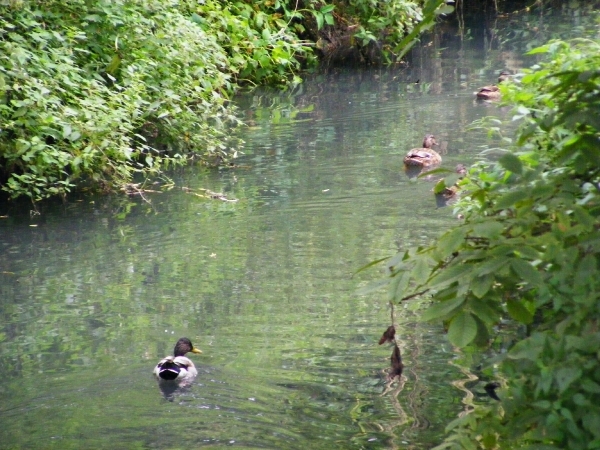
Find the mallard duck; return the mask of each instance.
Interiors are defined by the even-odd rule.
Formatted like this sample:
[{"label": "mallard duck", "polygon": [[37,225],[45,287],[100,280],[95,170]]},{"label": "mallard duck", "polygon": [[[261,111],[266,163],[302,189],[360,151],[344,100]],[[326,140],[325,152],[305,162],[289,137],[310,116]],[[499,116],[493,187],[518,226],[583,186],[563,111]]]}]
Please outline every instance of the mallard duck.
[{"label": "mallard duck", "polygon": [[410,150],[403,160],[406,166],[410,166],[427,167],[441,163],[442,159],[440,155],[436,151],[432,150],[432,147],[437,144],[433,135],[429,134],[424,137],[422,148],[415,148]]},{"label": "mallard duck", "polygon": [[180,338],[175,345],[173,356],[168,356],[162,359],[156,366],[153,373],[157,377],[159,381],[172,382],[178,382],[191,380],[197,375],[197,371],[192,361],[184,355],[189,352],[200,354],[202,351],[194,347],[189,338]]},{"label": "mallard duck", "polygon": [[[490,86],[485,86],[479,89],[475,94],[478,99],[487,100],[496,100],[501,97],[501,93],[497,85],[488,85]],[[506,71],[502,71],[498,78],[498,84],[499,84],[509,79],[510,73]]]},{"label": "mallard duck", "polygon": [[497,85],[488,85],[490,86],[485,86],[479,89],[476,93],[476,98],[483,100],[495,100],[500,99],[501,93]]}]

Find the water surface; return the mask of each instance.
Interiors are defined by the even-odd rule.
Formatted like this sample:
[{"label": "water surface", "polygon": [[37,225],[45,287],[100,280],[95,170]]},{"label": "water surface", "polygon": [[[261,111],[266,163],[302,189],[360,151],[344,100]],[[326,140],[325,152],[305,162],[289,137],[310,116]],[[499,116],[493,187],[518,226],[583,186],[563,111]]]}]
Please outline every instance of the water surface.
[{"label": "water surface", "polygon": [[[450,208],[438,208],[432,193],[433,180],[409,178],[402,170],[402,156],[429,132],[437,136],[447,169],[494,156],[479,154],[484,147],[496,145],[481,131],[466,131],[471,123],[487,114],[506,116],[509,112],[472,101],[476,86],[492,82],[500,70],[524,65],[523,41],[514,36],[501,45],[467,38],[445,38],[443,29],[413,54],[411,66],[384,70],[338,69],[316,75],[290,93],[258,91],[237,99],[242,114],[250,126],[242,132],[247,145],[235,168],[209,172],[195,166],[173,174],[174,188],[140,197],[84,198],[63,204],[47,204],[30,217],[11,205],[1,205],[0,237],[0,448],[162,448],[233,447],[287,449],[382,448],[430,448],[441,440],[444,426],[465,408],[464,375],[452,362],[461,356],[449,346],[440,326],[418,322],[422,304],[415,301],[397,307],[395,317],[406,370],[404,383],[385,386],[391,348],[376,342],[391,320],[386,291],[360,296],[355,291],[381,275],[378,268],[352,276],[362,265],[414,245],[427,244],[456,221]],[[182,335],[190,338],[205,354],[193,357],[200,374],[188,391],[163,394],[152,377],[152,369]],[[582,19],[568,11],[559,25]]]}]

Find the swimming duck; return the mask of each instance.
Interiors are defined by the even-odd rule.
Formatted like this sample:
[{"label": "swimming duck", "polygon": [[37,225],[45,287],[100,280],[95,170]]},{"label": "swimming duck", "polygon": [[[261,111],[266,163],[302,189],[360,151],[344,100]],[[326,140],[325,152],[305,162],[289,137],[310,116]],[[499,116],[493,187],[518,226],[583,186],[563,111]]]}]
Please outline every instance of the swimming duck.
[{"label": "swimming duck", "polygon": [[490,86],[485,86],[479,89],[476,93],[476,98],[483,100],[496,100],[501,97],[501,93],[497,85],[488,85]]},{"label": "swimming duck", "polygon": [[180,383],[179,382],[191,380],[198,374],[193,362],[184,355],[189,352],[200,354],[202,351],[194,347],[189,338],[180,338],[175,345],[173,356],[168,356],[162,359],[156,366],[153,373],[157,377],[159,381]]},{"label": "swimming duck", "polygon": [[459,196],[460,192],[460,187],[458,183],[468,172],[466,167],[462,164],[458,164],[455,169],[455,171],[459,176],[458,180],[453,185],[447,186],[444,179],[439,180],[434,189],[436,204],[439,207],[443,207],[455,202]]},{"label": "swimming duck", "polygon": [[432,147],[437,144],[433,135],[429,134],[424,137],[422,148],[415,148],[410,150],[403,160],[406,166],[411,166],[426,167],[441,163],[442,159],[440,155],[436,151],[432,150]]},{"label": "swimming duck", "polygon": [[[496,100],[501,97],[501,93],[497,85],[488,85],[490,86],[485,86],[479,89],[475,94],[478,99],[487,100]],[[499,84],[509,79],[510,73],[506,71],[502,71],[498,78],[498,84]]]}]

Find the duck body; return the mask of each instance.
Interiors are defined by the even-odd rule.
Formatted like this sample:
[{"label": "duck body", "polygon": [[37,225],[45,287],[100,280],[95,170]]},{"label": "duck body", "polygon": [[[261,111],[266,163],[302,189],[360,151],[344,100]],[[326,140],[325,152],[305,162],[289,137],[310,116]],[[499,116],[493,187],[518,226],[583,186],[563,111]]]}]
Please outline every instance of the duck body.
[{"label": "duck body", "polygon": [[415,148],[410,150],[403,160],[406,166],[415,167],[428,167],[434,165],[440,164],[442,160],[441,156],[431,148],[437,144],[434,136],[429,134],[425,136],[422,148]]},{"label": "duck body", "polygon": [[174,350],[174,355],[163,358],[155,367],[153,373],[160,382],[170,382],[179,383],[185,381],[190,381],[197,376],[197,371],[192,361],[184,355],[189,352],[201,354],[201,350],[194,347],[189,339],[182,338],[178,340]]},{"label": "duck body", "polygon": [[476,93],[476,98],[484,100],[496,100],[501,97],[501,93],[497,85],[492,85],[488,86],[485,86],[479,89]]},{"label": "duck body", "polygon": [[[478,99],[487,100],[496,100],[501,98],[501,93],[497,85],[488,85],[490,86],[485,86],[479,89],[475,94]],[[498,78],[498,84],[502,83],[506,81],[510,78],[510,73],[506,71],[502,71]]]},{"label": "duck body", "polygon": [[161,381],[175,381],[193,378],[197,375],[197,371],[193,363],[189,358],[181,356],[177,357],[167,356],[160,361],[155,368],[154,371],[155,376]]}]

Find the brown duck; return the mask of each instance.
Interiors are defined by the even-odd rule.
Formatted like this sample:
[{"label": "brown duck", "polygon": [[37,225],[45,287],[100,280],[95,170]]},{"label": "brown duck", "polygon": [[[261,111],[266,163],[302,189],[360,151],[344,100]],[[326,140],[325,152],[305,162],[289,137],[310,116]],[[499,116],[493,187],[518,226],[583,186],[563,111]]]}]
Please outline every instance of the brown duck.
[{"label": "brown duck", "polygon": [[414,148],[410,150],[403,160],[406,166],[426,167],[438,164],[440,164],[442,160],[441,156],[431,148],[437,144],[434,135],[429,134],[424,137],[422,148]]},{"label": "brown duck", "polygon": [[[501,93],[497,85],[488,85],[490,86],[485,86],[479,89],[475,94],[478,99],[487,100],[495,100],[500,99]],[[499,84],[509,79],[510,74],[506,71],[502,71],[499,76],[498,81]]]}]

